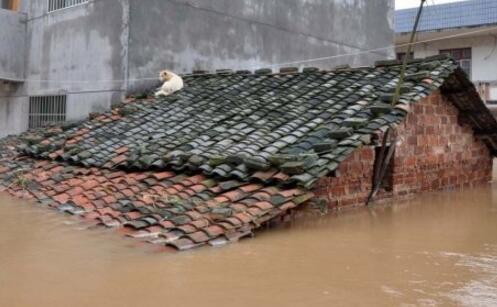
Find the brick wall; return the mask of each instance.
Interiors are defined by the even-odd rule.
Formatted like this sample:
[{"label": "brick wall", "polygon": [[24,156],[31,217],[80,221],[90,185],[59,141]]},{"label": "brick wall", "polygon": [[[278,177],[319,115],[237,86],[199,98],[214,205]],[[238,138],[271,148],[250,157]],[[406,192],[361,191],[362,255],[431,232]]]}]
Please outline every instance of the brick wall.
[{"label": "brick wall", "polygon": [[339,207],[364,204],[372,187],[372,178],[374,162],[374,147],[364,147],[356,151],[339,165],[337,177],[329,177],[321,178],[317,186],[315,191],[318,195],[323,197],[327,200],[329,207]]},{"label": "brick wall", "polygon": [[[393,161],[392,185],[392,191],[381,191],[374,201],[408,196],[414,193],[480,185],[489,182],[492,177],[492,158],[485,144],[474,137],[471,127],[460,122],[457,109],[438,92],[435,93],[413,105],[413,110],[407,117],[404,123],[398,127],[399,136]],[[328,200],[330,207],[337,207],[355,205],[364,205],[367,197],[371,189],[375,155],[375,147],[363,147],[353,154],[339,166],[338,177],[333,177],[322,178],[316,188],[317,194]]]}]

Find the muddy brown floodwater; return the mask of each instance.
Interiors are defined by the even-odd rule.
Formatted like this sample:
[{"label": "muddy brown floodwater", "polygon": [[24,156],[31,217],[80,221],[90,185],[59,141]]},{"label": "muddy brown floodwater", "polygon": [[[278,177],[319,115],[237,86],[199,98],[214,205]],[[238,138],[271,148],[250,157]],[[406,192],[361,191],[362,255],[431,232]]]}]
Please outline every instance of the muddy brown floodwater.
[{"label": "muddy brown floodwater", "polygon": [[142,248],[110,231],[99,229],[88,230],[75,219],[48,210],[0,196],[0,306],[68,306],[72,307],[85,306],[307,306],[497,306],[497,185],[486,188],[422,195],[411,201],[388,207],[377,207],[321,216],[310,214],[270,230],[257,232],[257,238],[220,248],[206,248],[180,253],[158,253]]}]

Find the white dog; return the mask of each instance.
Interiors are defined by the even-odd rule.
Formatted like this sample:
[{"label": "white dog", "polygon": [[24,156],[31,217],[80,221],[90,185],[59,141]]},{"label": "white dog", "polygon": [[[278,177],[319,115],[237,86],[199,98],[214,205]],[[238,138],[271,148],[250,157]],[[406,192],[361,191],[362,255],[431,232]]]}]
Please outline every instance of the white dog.
[{"label": "white dog", "polygon": [[183,79],[179,76],[167,70],[165,70],[160,72],[160,79],[163,83],[164,82],[160,90],[155,93],[155,96],[167,96],[172,94],[177,91],[181,90],[184,86]]}]

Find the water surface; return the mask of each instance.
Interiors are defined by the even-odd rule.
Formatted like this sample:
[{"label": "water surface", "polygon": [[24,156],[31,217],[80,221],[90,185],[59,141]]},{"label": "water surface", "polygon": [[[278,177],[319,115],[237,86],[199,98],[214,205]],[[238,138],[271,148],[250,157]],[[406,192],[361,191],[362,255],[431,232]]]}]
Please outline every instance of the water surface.
[{"label": "water surface", "polygon": [[373,305],[390,306],[497,306],[497,186],[462,191],[444,192],[419,196],[414,200],[387,207],[377,207],[321,216],[314,212],[304,214],[291,222],[267,231],[257,232],[258,237],[220,248],[204,248],[182,253],[159,253],[147,247],[137,247],[134,241],[122,238],[114,232],[99,228],[89,230],[77,220],[46,209],[0,196],[0,306],[72,306],[203,306],[369,306]]}]

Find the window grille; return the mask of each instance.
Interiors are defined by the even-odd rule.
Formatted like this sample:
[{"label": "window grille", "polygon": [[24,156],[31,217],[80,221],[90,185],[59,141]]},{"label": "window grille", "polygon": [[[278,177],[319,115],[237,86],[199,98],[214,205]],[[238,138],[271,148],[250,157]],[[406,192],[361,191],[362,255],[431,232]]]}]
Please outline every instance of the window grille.
[{"label": "window grille", "polygon": [[66,118],[66,95],[60,95],[58,96],[34,96],[29,98],[29,127],[30,129],[43,127],[54,124],[59,124],[65,122]]},{"label": "window grille", "polygon": [[62,9],[71,7],[85,3],[86,3],[90,0],[48,0],[48,11],[50,12]]}]

